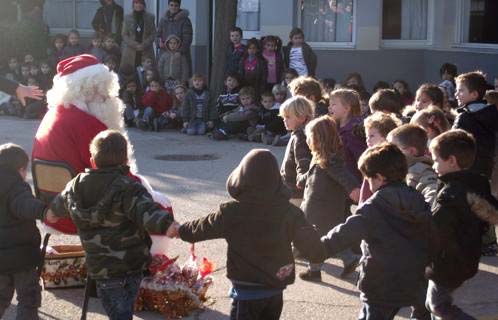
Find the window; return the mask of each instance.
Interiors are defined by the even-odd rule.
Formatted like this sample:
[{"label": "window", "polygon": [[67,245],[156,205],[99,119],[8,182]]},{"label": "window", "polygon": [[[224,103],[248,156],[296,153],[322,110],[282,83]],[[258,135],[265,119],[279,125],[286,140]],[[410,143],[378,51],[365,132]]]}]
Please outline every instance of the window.
[{"label": "window", "polygon": [[[100,0],[46,0],[44,6],[44,19],[53,33],[62,32],[64,33],[71,29],[77,29],[82,33],[92,34],[93,30],[91,23],[97,10],[101,5]],[[116,3],[122,6],[123,0],[116,1]]]},{"label": "window", "polygon": [[429,28],[429,24],[431,13],[429,0],[383,0],[382,17],[382,40],[399,40],[410,41],[414,40],[421,41],[426,41],[430,40]]},{"label": "window", "polygon": [[344,43],[352,45],[353,41],[354,17],[354,0],[301,0],[300,13],[300,24],[305,34],[306,41],[314,43]]},{"label": "window", "polygon": [[240,27],[243,31],[243,35],[245,39],[249,39],[253,37],[260,37],[260,0],[238,0],[237,11],[236,26]]},{"label": "window", "polygon": [[470,44],[485,44],[490,46],[494,46],[498,45],[498,1],[494,0],[463,0],[460,7],[461,13],[461,27],[460,32],[461,36],[458,42]]}]

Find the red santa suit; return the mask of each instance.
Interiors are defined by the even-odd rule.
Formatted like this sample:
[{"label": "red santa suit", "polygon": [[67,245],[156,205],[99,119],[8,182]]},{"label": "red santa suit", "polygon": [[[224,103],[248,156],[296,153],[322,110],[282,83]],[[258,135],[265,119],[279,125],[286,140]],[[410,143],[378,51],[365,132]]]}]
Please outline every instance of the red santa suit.
[{"label": "red santa suit", "polygon": [[[89,146],[94,137],[100,132],[109,129],[122,129],[121,112],[117,103],[110,103],[113,97],[99,98],[103,108],[116,108],[114,114],[120,119],[113,122],[117,127],[111,127],[100,120],[91,112],[86,103],[80,102],[90,99],[86,97],[80,97],[69,90],[77,90],[83,88],[69,88],[72,84],[76,85],[88,86],[88,80],[96,79],[95,87],[102,88],[108,84],[112,90],[113,84],[118,78],[113,74],[92,55],[82,55],[66,59],[60,62],[57,67],[58,74],[54,78],[54,85],[52,90],[47,93],[48,103],[54,102],[55,107],[50,107],[43,119],[36,133],[32,153],[32,159],[62,162],[68,164],[73,170],[77,174],[91,167]],[[70,218],[64,218],[54,224],[44,223],[61,232],[74,235],[77,231]],[[172,211],[168,200],[163,195],[160,202],[167,210]],[[151,189],[147,182],[143,180],[143,183],[155,199],[159,195]],[[75,101],[64,101],[64,95]],[[103,81],[102,86],[98,82],[100,77]],[[89,91],[86,86],[82,91]],[[144,179],[138,176],[137,180]],[[110,102],[106,106],[106,101]]]}]

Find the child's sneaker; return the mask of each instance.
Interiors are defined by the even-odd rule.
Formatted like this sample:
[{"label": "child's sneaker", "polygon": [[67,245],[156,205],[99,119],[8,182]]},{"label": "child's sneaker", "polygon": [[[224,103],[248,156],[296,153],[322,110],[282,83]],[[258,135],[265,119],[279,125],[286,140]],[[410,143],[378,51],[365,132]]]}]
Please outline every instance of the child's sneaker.
[{"label": "child's sneaker", "polygon": [[320,270],[316,271],[311,271],[310,269],[306,269],[308,270],[299,273],[299,277],[303,280],[306,281],[317,282],[321,282],[321,272]]}]

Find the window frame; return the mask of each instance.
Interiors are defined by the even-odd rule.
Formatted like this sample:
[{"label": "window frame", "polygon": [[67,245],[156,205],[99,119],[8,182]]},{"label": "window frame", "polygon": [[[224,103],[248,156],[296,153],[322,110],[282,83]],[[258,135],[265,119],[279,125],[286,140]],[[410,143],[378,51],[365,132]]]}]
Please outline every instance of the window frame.
[{"label": "window frame", "polygon": [[465,8],[466,2],[468,3],[472,0],[456,0],[456,9],[455,40],[453,47],[457,48],[476,49],[486,49],[492,51],[498,51],[498,44],[481,43],[473,42],[465,42],[463,38],[465,33],[463,29],[465,26],[464,20],[465,18],[465,14],[470,14],[464,12]]},{"label": "window frame", "polygon": [[[243,33],[243,40],[248,40],[252,38],[259,38],[262,36],[261,27],[261,4],[262,0],[258,0],[259,4],[258,5],[258,11],[259,29],[257,30],[246,30],[242,29]],[[238,9],[237,11],[237,17],[238,15]]]},{"label": "window frame", "polygon": [[[76,2],[79,0],[71,0],[73,6],[72,15],[73,26],[68,28],[57,28],[51,27],[49,24],[49,34],[53,36],[53,35],[60,34],[67,34],[71,30],[75,29],[76,30],[80,33],[80,37],[92,37],[95,32],[96,31],[92,28],[88,29],[80,28],[76,28],[76,17],[77,19],[76,8],[77,7]],[[100,2],[101,1],[97,0],[95,2],[100,6]]]},{"label": "window frame", "polygon": [[[379,22],[380,30],[380,47],[390,49],[418,49],[430,47],[433,45],[434,38],[435,16],[435,0],[428,0],[427,32],[427,39],[423,40],[415,40],[393,39],[382,39],[382,34],[383,32],[382,27],[383,21],[382,8],[381,6],[381,18]],[[382,7],[384,2],[382,0]]]},{"label": "window frame", "polygon": [[[353,0],[353,6],[352,11],[353,9],[352,20],[352,36],[350,42],[336,42],[338,41],[330,42],[308,42],[306,39],[306,33],[307,31],[303,29],[305,36],[305,40],[307,44],[316,49],[352,49],[356,48],[357,22],[357,10],[358,6],[357,4],[358,0]],[[297,0],[297,26],[302,29],[302,5],[305,0]]]}]

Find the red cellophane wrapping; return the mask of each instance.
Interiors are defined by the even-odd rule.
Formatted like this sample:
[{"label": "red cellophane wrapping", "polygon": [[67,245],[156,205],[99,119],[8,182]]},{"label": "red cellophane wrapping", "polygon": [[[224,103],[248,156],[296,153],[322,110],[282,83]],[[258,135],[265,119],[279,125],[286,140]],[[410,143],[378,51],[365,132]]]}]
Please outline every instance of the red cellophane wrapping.
[{"label": "red cellophane wrapping", "polygon": [[202,308],[207,299],[206,294],[209,287],[212,283],[212,278],[208,275],[213,272],[214,266],[208,259],[203,258],[199,265],[192,249],[192,253],[188,261],[181,268],[176,262],[177,258],[171,259],[164,255],[154,255],[151,263],[149,269],[152,275],[143,279],[138,296],[135,302],[135,310],[140,311],[144,310],[161,312],[167,319],[184,317],[191,313],[193,310]]}]

